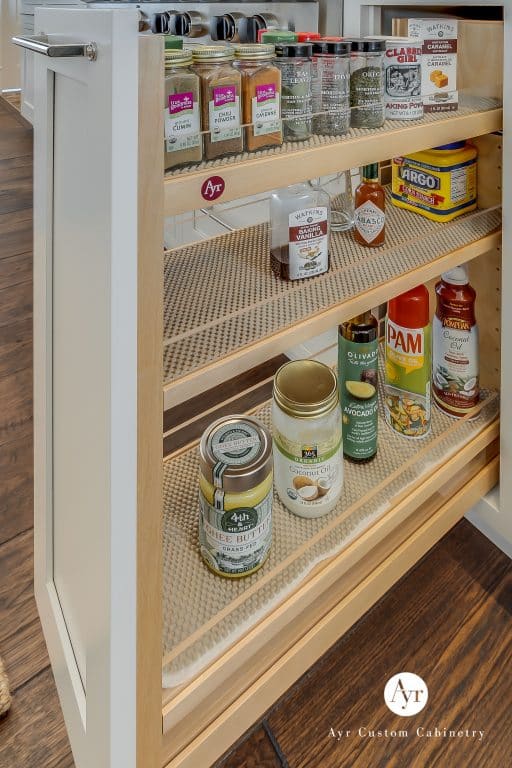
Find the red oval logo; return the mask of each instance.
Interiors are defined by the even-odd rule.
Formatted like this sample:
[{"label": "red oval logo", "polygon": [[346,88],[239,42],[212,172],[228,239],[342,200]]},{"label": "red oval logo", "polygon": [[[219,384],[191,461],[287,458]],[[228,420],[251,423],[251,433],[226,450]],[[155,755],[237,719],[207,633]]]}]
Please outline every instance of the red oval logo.
[{"label": "red oval logo", "polygon": [[212,201],[218,199],[223,194],[225,187],[225,183],[223,178],[219,176],[212,176],[205,180],[201,188],[201,194],[204,199],[208,201]]}]

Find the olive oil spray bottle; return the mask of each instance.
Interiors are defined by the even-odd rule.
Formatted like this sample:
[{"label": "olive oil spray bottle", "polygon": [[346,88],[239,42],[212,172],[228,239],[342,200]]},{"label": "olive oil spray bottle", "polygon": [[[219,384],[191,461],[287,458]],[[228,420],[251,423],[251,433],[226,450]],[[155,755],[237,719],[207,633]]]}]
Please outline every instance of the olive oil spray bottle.
[{"label": "olive oil spray bottle", "polygon": [[378,409],[378,320],[368,311],[340,325],[338,339],[338,370],[343,429],[343,444],[345,457],[352,461],[363,462],[371,460],[377,454]]}]

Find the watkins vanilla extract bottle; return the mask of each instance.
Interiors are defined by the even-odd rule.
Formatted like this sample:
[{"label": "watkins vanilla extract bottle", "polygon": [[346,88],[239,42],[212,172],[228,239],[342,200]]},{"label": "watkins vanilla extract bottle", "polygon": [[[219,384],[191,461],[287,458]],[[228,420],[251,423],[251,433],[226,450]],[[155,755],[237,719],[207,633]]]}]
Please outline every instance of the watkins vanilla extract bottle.
[{"label": "watkins vanilla extract bottle", "polygon": [[378,180],[378,163],[373,163],[362,168],[362,181],[356,189],[355,193],[354,216],[354,236],[356,241],[364,246],[375,247],[382,245],[385,239],[385,193]]},{"label": "watkins vanilla extract bottle", "polygon": [[469,283],[467,272],[463,265],[443,274],[435,288],[437,300],[436,311],[433,323],[433,392],[435,403],[440,409],[453,416],[462,417],[472,410],[479,402],[479,338],[475,315],[475,291]]},{"label": "watkins vanilla extract bottle", "polygon": [[389,301],[386,321],[385,344],[386,359],[385,370],[385,418],[388,425],[402,435],[412,438],[422,437],[429,432],[431,417],[431,331],[429,319],[429,296],[427,288],[422,284]]},{"label": "watkins vanilla extract bottle", "polygon": [[276,275],[286,280],[297,280],[314,276],[327,272],[329,268],[330,206],[330,195],[322,189],[305,181],[273,192],[270,199],[271,253],[271,266]]},{"label": "watkins vanilla extract bottle", "polygon": [[378,320],[368,311],[340,325],[338,340],[338,371],[342,417],[343,448],[345,457],[352,461],[363,462],[371,460],[377,454],[378,410]]}]

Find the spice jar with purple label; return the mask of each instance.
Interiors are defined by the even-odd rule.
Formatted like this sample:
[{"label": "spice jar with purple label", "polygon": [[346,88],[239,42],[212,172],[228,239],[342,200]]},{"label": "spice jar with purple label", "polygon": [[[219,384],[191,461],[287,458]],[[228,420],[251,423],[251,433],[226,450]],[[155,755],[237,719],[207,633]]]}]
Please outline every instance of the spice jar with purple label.
[{"label": "spice jar with purple label", "polygon": [[201,86],[202,126],[204,133],[204,156],[206,160],[213,160],[227,155],[241,153],[243,149],[243,140],[241,114],[241,74],[232,64],[234,56],[233,50],[225,46],[210,46],[202,45],[193,49],[194,70],[199,75]]},{"label": "spice jar with purple label", "polygon": [[166,40],[165,60],[164,103],[164,169],[168,170],[178,166],[201,161],[203,152],[202,147],[202,139],[200,131],[200,99],[199,76],[190,69],[192,62],[192,54],[188,51],[168,48]]},{"label": "spice jar with purple label", "polygon": [[249,152],[266,147],[280,146],[283,140],[281,122],[281,73],[274,63],[274,46],[263,44],[246,44],[236,46],[234,66],[240,71],[242,78],[242,112],[245,135],[245,147]]}]

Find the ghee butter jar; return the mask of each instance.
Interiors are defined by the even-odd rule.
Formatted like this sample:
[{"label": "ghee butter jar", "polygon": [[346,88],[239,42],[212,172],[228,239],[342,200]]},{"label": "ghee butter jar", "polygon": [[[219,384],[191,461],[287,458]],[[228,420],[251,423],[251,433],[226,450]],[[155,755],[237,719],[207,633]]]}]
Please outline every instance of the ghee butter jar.
[{"label": "ghee butter jar", "polygon": [[209,568],[217,574],[232,578],[250,575],[261,567],[269,554],[272,537],[272,503],[273,495],[272,438],[266,427],[254,417],[236,415],[221,418],[208,427],[201,439],[199,450],[199,483],[200,487],[199,542],[201,555]]},{"label": "ghee butter jar", "polygon": [[392,203],[396,206],[410,210],[436,221],[448,221],[477,208],[477,148],[463,140],[442,146],[422,151],[406,156],[394,158],[392,166]]},{"label": "ghee butter jar", "polygon": [[335,373],[327,366],[315,360],[299,360],[286,363],[277,371],[274,379],[272,412],[274,448],[274,470],[276,490],[281,501],[288,510],[301,517],[316,518],[328,513],[335,507],[342,491],[343,469],[342,423],[337,379]]}]

